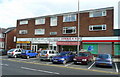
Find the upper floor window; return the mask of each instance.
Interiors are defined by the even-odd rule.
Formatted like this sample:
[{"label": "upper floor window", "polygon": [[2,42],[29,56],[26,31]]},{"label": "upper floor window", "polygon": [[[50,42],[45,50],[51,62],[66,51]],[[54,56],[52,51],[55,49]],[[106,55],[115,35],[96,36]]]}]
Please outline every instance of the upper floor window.
[{"label": "upper floor window", "polygon": [[0,33],[0,38],[4,38],[4,34]]},{"label": "upper floor window", "polygon": [[35,35],[44,35],[45,33],[45,29],[35,29]]},{"label": "upper floor window", "polygon": [[19,34],[27,34],[29,32],[26,30],[19,30]]},{"label": "upper floor window", "polygon": [[70,14],[68,15],[64,15],[63,18],[63,22],[69,22],[76,21],[76,15],[74,14]]},{"label": "upper floor window", "polygon": [[76,27],[63,27],[63,34],[75,34],[76,32]]},{"label": "upper floor window", "polygon": [[45,24],[45,18],[39,18],[35,19],[35,25],[44,24]]},{"label": "upper floor window", "polygon": [[19,24],[21,25],[26,24],[28,24],[28,20],[21,20]]},{"label": "upper floor window", "polygon": [[50,26],[57,26],[57,17],[55,16],[56,17],[51,17],[50,20]]},{"label": "upper floor window", "polygon": [[50,32],[50,35],[57,35],[57,32]]},{"label": "upper floor window", "polygon": [[89,31],[95,31],[106,30],[106,25],[90,25],[89,27]]},{"label": "upper floor window", "polygon": [[90,12],[89,15],[89,17],[97,17],[102,16],[106,16],[106,11],[93,11],[95,12]]}]

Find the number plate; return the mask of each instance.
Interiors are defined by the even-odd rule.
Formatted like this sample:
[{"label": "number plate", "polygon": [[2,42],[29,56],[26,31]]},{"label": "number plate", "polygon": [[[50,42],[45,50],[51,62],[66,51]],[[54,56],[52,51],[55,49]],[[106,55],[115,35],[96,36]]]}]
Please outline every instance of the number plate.
[{"label": "number plate", "polygon": [[107,65],[104,63],[100,63],[100,65]]},{"label": "number plate", "polygon": [[76,63],[80,63],[82,62],[78,62]]}]

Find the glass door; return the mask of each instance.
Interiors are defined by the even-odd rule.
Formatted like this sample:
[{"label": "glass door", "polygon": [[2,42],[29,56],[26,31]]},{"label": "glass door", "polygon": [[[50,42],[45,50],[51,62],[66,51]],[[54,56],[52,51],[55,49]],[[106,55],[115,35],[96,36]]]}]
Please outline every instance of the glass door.
[{"label": "glass door", "polygon": [[38,50],[37,45],[32,45],[32,50],[36,52],[37,52],[37,48]]}]

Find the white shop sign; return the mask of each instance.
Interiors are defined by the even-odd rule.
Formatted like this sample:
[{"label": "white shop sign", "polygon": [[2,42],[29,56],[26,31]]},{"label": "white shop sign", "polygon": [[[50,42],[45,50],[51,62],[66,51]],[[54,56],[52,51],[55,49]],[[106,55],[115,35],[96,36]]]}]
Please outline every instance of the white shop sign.
[{"label": "white shop sign", "polygon": [[[77,38],[78,37],[53,37],[51,38],[17,38],[17,41],[34,41],[32,42],[37,41],[35,42],[39,41],[37,42],[46,41],[52,42],[57,41],[78,41]],[[80,37],[79,40],[80,42]]]}]

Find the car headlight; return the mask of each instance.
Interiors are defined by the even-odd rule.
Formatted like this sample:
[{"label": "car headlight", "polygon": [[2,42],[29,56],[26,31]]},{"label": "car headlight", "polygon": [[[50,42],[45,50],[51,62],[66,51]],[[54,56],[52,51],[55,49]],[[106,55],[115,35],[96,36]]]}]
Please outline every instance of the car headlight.
[{"label": "car headlight", "polygon": [[78,60],[74,58],[73,60],[75,61]]},{"label": "car headlight", "polygon": [[87,61],[87,59],[82,59],[82,61]]},{"label": "car headlight", "polygon": [[66,60],[63,58],[59,59],[62,60]]}]

